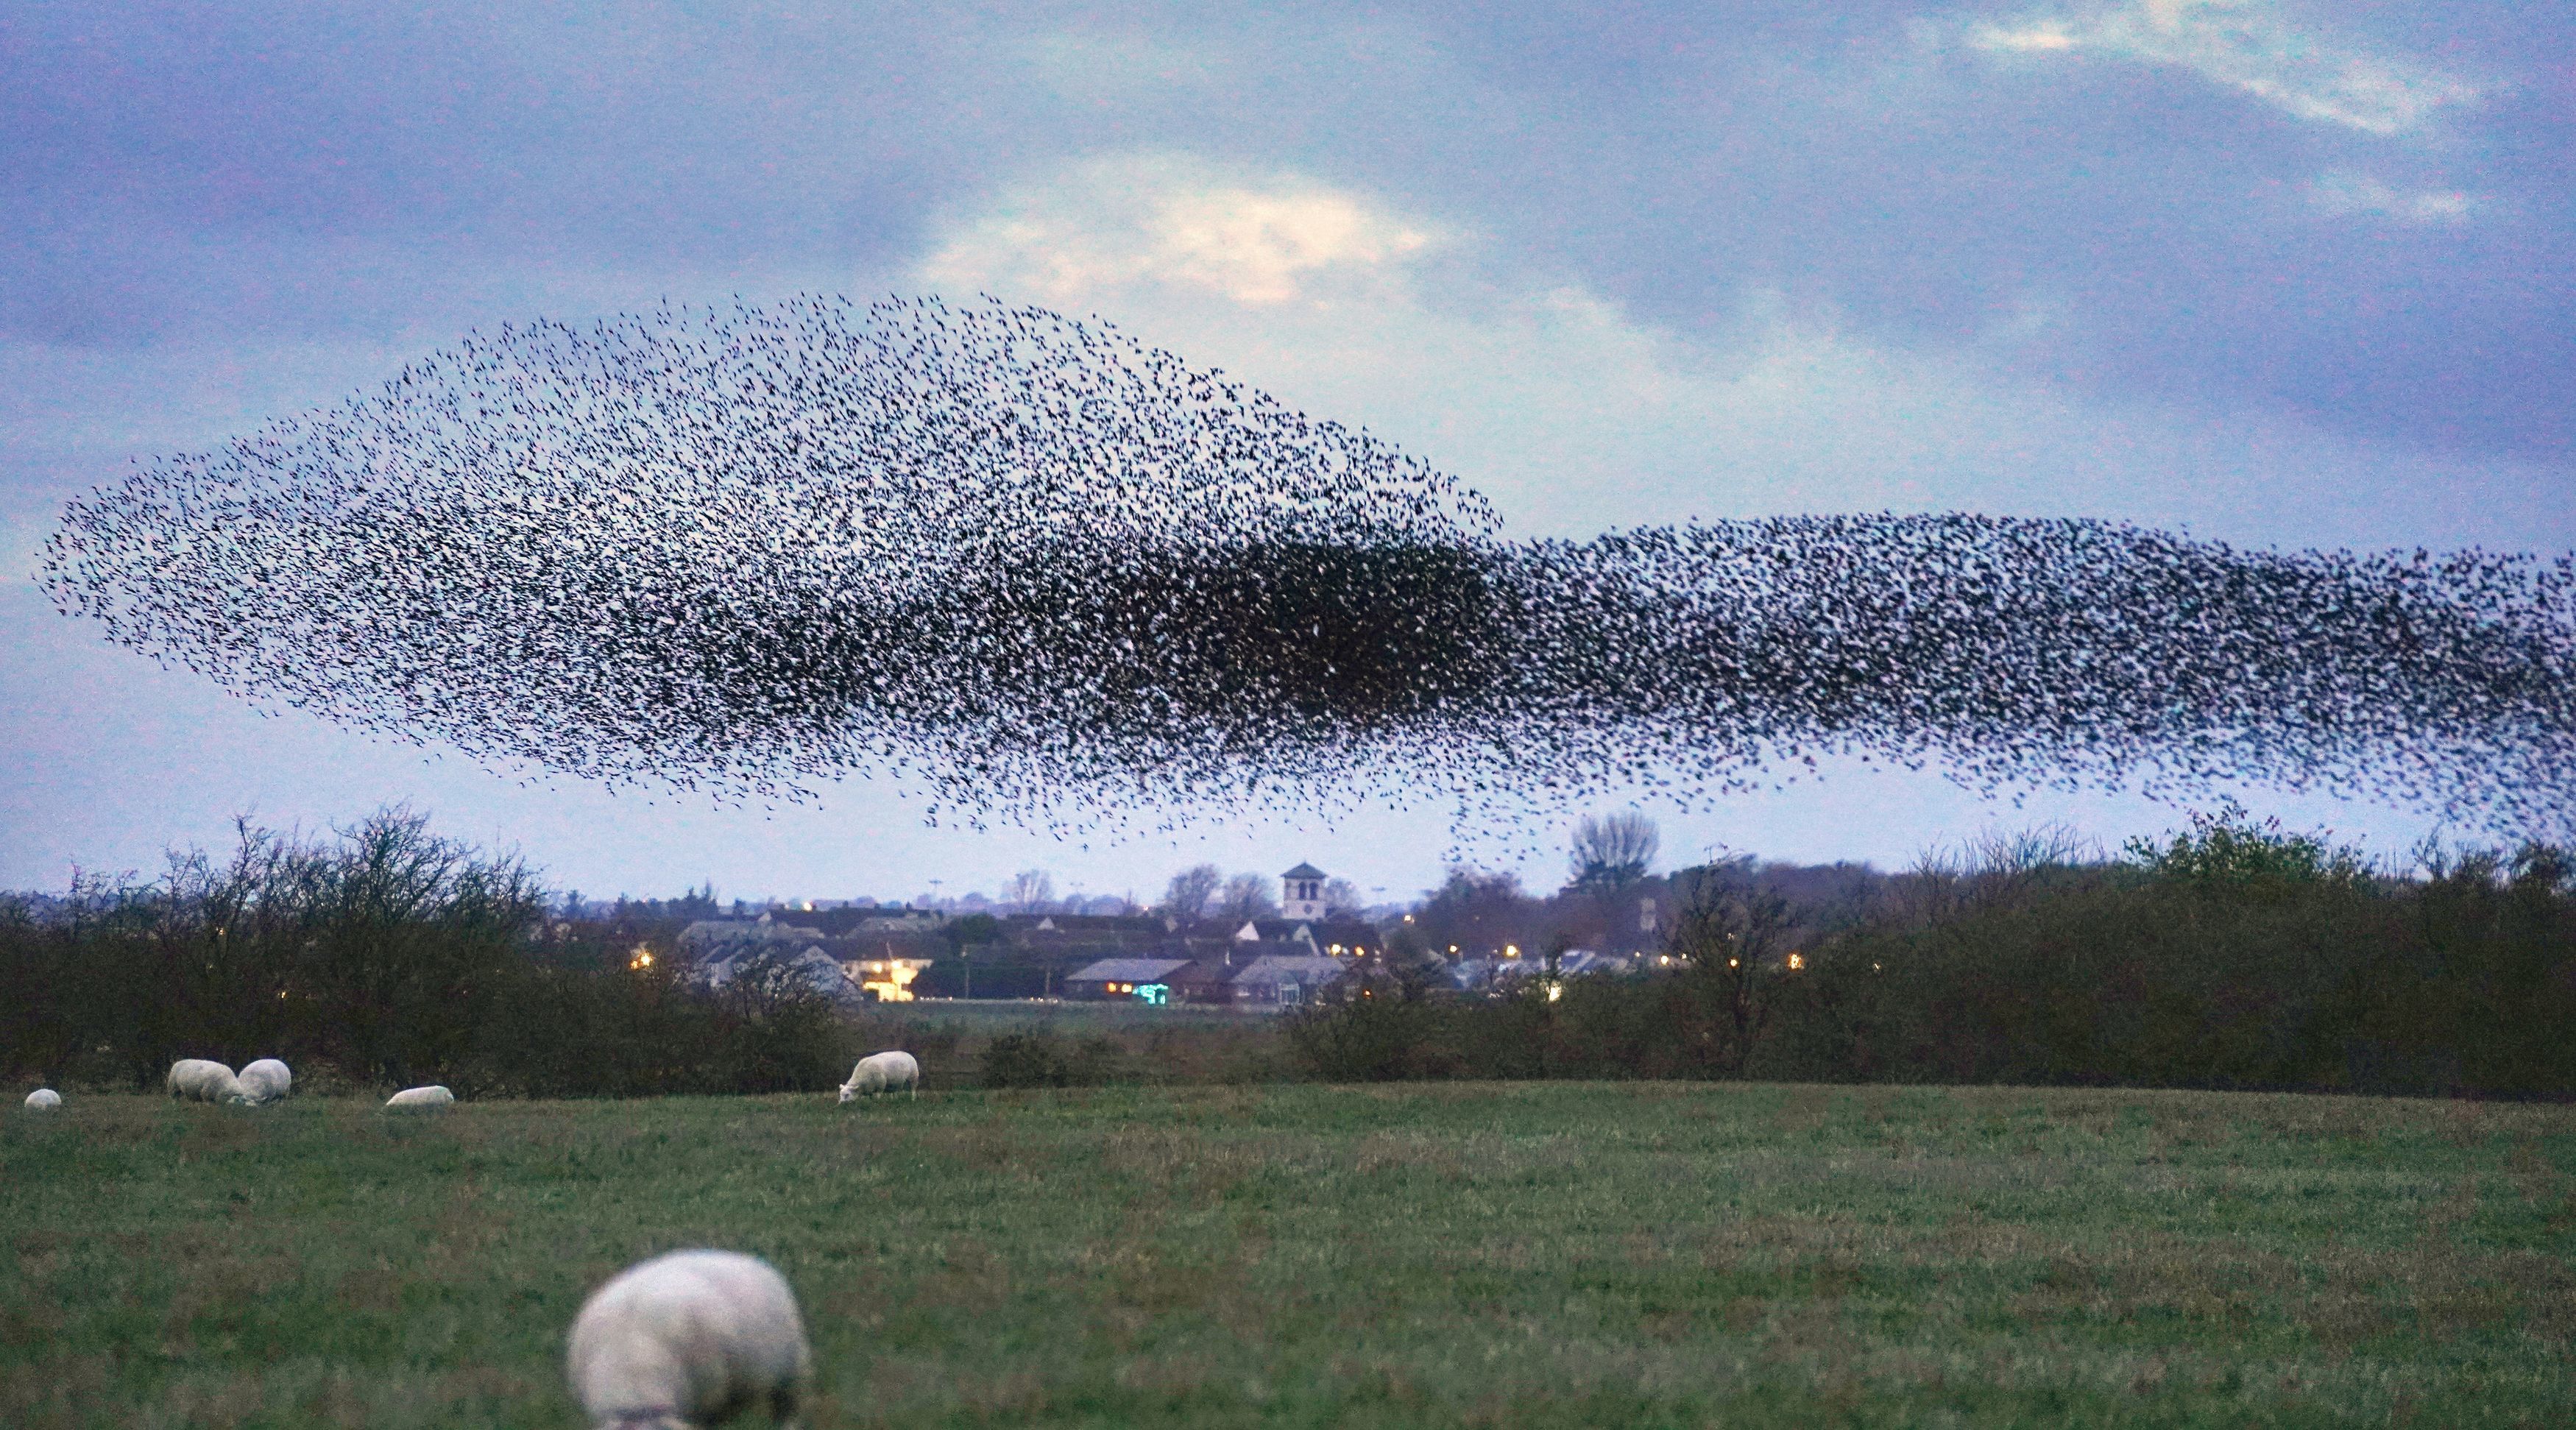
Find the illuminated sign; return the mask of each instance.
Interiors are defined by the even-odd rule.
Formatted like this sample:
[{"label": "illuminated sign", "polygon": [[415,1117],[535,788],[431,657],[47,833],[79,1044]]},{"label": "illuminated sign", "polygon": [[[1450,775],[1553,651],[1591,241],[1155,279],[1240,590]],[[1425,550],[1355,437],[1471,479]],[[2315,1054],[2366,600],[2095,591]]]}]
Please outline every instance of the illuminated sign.
[{"label": "illuminated sign", "polygon": [[1170,991],[1167,985],[1159,983],[1152,983],[1134,987],[1135,998],[1148,1004],[1163,1005],[1168,1004]]}]

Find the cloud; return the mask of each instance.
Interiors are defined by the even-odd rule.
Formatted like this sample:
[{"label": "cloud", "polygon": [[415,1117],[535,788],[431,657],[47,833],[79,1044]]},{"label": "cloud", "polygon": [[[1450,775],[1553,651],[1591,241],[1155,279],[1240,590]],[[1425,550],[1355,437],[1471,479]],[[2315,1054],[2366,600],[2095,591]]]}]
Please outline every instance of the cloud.
[{"label": "cloud", "polygon": [[2307,191],[2308,202],[2316,211],[2333,216],[2373,215],[2413,224],[2459,224],[2467,221],[2483,200],[2459,190],[2400,190],[2371,175],[2348,171],[2333,171],[2312,182]]},{"label": "cloud", "polygon": [[1064,178],[1025,192],[953,234],[921,271],[933,284],[1015,289],[1058,304],[1129,284],[1163,284],[1215,294],[1244,305],[1267,306],[1314,298],[1342,282],[1370,279],[1434,246],[1435,231],[1405,222],[1354,194],[1293,175],[1232,176],[1199,161],[1168,155],[1131,155],[1085,163]]},{"label": "cloud", "polygon": [[1253,174],[1182,154],[1082,159],[1060,174],[989,196],[935,232],[913,279],[955,296],[979,291],[1107,319],[1200,365],[1220,365],[1303,408],[1367,426],[1487,493],[1516,535],[1589,535],[1610,527],[1803,511],[1944,510],[2124,518],[2238,540],[2300,544],[2533,541],[2535,531],[2576,532],[2576,499],[2559,469],[2460,464],[2360,447],[2288,418],[2087,396],[2027,376],[2024,357],[2081,336],[2097,318],[2077,293],[2023,287],[1993,293],[1982,329],[1958,347],[1909,346],[1862,330],[1835,309],[1744,280],[1706,333],[1682,334],[1587,284],[1527,268],[1522,253],[1467,226],[1358,186],[1291,172]]},{"label": "cloud", "polygon": [[1988,52],[2032,56],[2084,53],[2187,70],[2210,82],[2245,92],[2301,118],[2391,137],[2426,127],[2446,108],[2473,104],[2486,88],[2409,59],[2380,56],[2293,24],[2271,0],[2127,0],[2068,12],[2042,12],[2008,24],[1985,24],[1971,30],[1971,43]]}]

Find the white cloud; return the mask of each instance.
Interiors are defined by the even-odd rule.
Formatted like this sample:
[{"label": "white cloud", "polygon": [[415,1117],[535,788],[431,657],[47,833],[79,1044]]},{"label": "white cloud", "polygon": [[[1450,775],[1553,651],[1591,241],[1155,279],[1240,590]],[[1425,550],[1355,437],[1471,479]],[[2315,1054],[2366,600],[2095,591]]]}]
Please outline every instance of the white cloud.
[{"label": "white cloud", "polygon": [[2464,192],[2452,190],[2400,190],[2375,177],[2351,171],[2333,171],[2311,183],[2306,194],[2313,209],[2332,216],[2375,215],[2415,224],[2456,224],[2465,222],[2483,201]]},{"label": "white cloud", "polygon": [[2481,86],[2409,59],[2380,56],[2292,23],[2273,0],[2123,0],[2113,4],[2039,13],[2008,24],[1984,24],[1971,30],[1971,43],[1990,52],[2033,56],[2086,53],[2189,70],[2206,80],[2248,93],[2301,118],[2391,137],[2426,127],[2446,108],[2474,103],[2484,92]]},{"label": "white cloud", "polygon": [[1368,283],[1433,246],[1439,236],[1345,191],[1292,175],[1239,176],[1181,156],[1141,155],[1089,162],[1059,180],[1022,193],[952,234],[921,272],[936,285],[1011,288],[1062,304],[1087,294],[1143,283],[1199,290],[1254,307],[1316,300],[1355,280]]},{"label": "white cloud", "polygon": [[[2362,449],[2285,418],[2102,401],[2032,380],[2016,366],[2083,328],[2084,312],[2051,293],[2000,292],[1978,344],[1950,352],[1901,346],[1855,331],[1834,312],[1752,289],[1709,334],[1686,335],[1640,321],[1622,305],[1583,285],[1508,271],[1510,254],[1466,225],[1410,213],[1390,199],[1306,175],[1242,173],[1184,157],[1097,159],[1000,197],[953,223],[913,274],[953,296],[980,291],[1109,320],[1200,365],[1220,365],[1305,409],[1364,424],[1489,495],[1515,535],[1590,535],[1608,527],[1802,511],[1955,510],[2128,519],[2254,542],[2394,544],[2540,540],[2539,527],[2576,536],[2576,487],[2559,471],[2472,467]],[[2511,509],[2530,519],[2511,528],[2489,517]]]}]

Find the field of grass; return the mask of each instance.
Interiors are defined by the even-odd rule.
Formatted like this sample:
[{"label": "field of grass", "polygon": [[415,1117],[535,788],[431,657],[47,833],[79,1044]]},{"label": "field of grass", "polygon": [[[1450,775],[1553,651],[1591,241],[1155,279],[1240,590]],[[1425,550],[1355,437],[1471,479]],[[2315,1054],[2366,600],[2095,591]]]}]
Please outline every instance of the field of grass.
[{"label": "field of grass", "polygon": [[802,1296],[822,1369],[815,1424],[1783,1425],[2576,1424],[2576,1108],[2187,1093],[1557,1083],[1123,1088],[1031,1093],[951,1092],[839,1109],[829,1097],[488,1104],[403,1119],[350,1099],[302,1098],[262,1111],[85,1095],[54,1116],[0,1116],[0,1419],[7,1426],[570,1426],[579,1423],[558,1371],[562,1336],[585,1290],[633,1259],[680,1245],[738,1246],[775,1260]]}]

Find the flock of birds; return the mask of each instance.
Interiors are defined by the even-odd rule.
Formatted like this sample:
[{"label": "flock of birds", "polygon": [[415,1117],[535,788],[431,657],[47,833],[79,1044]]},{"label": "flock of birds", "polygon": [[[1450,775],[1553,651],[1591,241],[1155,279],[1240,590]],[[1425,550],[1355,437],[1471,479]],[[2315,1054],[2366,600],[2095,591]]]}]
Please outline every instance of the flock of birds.
[{"label": "flock of birds", "polygon": [[1938,769],[1975,790],[2128,786],[2167,796],[2238,778],[2392,799],[2498,832],[2563,833],[2576,789],[2576,564],[2517,556],[2253,552],[2119,524],[1946,515],[1813,516],[1624,531],[1585,541],[1507,541],[1486,501],[1411,455],[1092,322],[999,302],[807,299],[503,329],[408,367],[379,392],[268,425],[207,452],[166,456],[69,504],[42,574],[59,608],[245,696],[520,770],[795,801],[849,775],[889,779],[940,818],[1078,830],[1219,814],[1432,798],[1480,828],[1623,790],[1694,802],[1797,775],[1827,753]]}]

